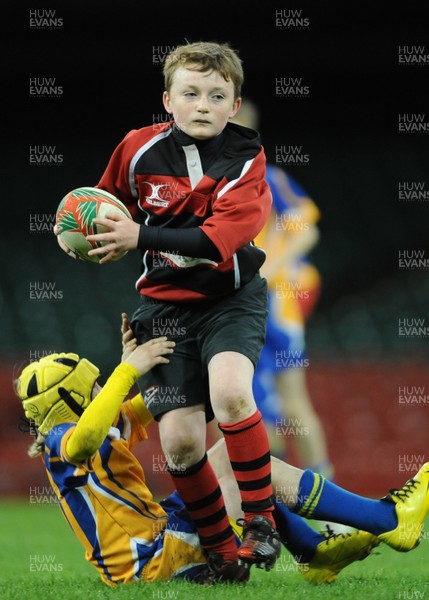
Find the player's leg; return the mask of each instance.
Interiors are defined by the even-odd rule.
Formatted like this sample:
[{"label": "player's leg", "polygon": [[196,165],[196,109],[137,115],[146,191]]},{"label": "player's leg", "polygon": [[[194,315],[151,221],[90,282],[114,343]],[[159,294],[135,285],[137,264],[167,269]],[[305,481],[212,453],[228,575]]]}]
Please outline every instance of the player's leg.
[{"label": "player's leg", "polygon": [[179,472],[187,469],[196,464],[204,457],[206,441],[205,436],[206,425],[204,405],[197,405],[188,407],[179,408],[163,413],[159,419],[159,431],[162,448],[169,468]]},{"label": "player's leg", "polygon": [[[196,525],[203,550],[222,557],[223,571],[210,572],[204,583],[213,583],[217,580],[242,580],[249,577],[244,568],[239,566],[235,536],[228,519],[221,490],[215,474],[206,456],[206,419],[211,417],[208,402],[208,380],[202,376],[200,352],[195,341],[194,326],[198,327],[196,316],[185,309],[154,302],[145,302],[133,318],[133,328],[138,341],[165,333],[174,339],[176,346],[168,365],[158,365],[139,380],[139,388],[147,407],[159,425],[161,444],[174,486],[179,492]],[[160,332],[159,326],[165,328]]]},{"label": "player's leg", "polygon": [[328,520],[369,532],[394,549],[403,552],[409,551],[418,545],[424,521],[429,510],[429,463],[424,464],[417,473],[398,490],[392,489],[383,499],[371,499],[350,492],[327,480],[321,475],[308,470],[303,471],[298,487],[292,488],[283,482],[289,482],[289,468],[281,461],[273,459],[273,483],[280,500],[294,512],[308,519]]},{"label": "player's leg", "polygon": [[252,391],[253,364],[247,357],[237,352],[222,352],[213,356],[208,366],[212,406],[224,436],[229,459],[239,488],[245,520],[243,542],[239,550],[239,557],[249,564],[264,564],[268,569],[272,567],[280,552],[280,544],[274,528],[273,510],[270,455],[270,448],[267,431],[254,401]]},{"label": "player's leg", "polygon": [[[224,494],[225,502],[228,514],[236,520],[242,518],[243,514],[240,491],[230,463],[225,439],[221,438],[209,449],[207,453],[209,460],[213,467]],[[296,498],[300,480],[303,474],[302,470],[294,467],[285,462],[271,456],[273,483],[273,490],[276,498],[280,498],[280,501],[291,508]],[[287,502],[286,497],[288,491]]]},{"label": "player's leg", "polygon": [[277,460],[273,470],[273,482],[277,483],[276,490],[281,492],[281,499],[289,505],[296,515],[341,523],[356,528],[355,532],[338,535],[328,531],[327,540],[319,543],[311,560],[306,564],[302,565],[304,577],[309,581],[316,583],[333,581],[340,570],[355,560],[364,559],[373,548],[382,541],[397,551],[406,552],[416,547],[419,543],[424,521],[429,511],[429,463],[424,464],[415,476],[406,482],[400,490],[391,490],[388,495],[378,501],[351,493],[328,481],[322,475],[305,470],[296,489],[278,487],[278,483],[289,477],[289,470]]},{"label": "player's leg", "polygon": [[270,448],[267,431],[253,397],[252,384],[254,366],[257,362],[264,342],[267,307],[266,282],[257,276],[232,296],[219,302],[207,319],[204,335],[201,339],[201,352],[208,371],[210,398],[213,410],[225,439],[227,451],[240,492],[245,521],[243,542],[239,550],[239,556],[243,562],[271,568],[280,554],[280,540],[274,529],[270,455]]},{"label": "player's leg", "polygon": [[238,565],[237,548],[236,539],[225,508],[223,494],[216,475],[207,457],[205,449],[206,416],[203,406],[172,410],[163,414],[160,420],[159,427],[161,444],[167,459],[170,476],[196,526],[201,546],[207,555],[208,566],[195,577],[194,582],[206,584],[228,581],[245,581],[249,578],[246,570]]}]

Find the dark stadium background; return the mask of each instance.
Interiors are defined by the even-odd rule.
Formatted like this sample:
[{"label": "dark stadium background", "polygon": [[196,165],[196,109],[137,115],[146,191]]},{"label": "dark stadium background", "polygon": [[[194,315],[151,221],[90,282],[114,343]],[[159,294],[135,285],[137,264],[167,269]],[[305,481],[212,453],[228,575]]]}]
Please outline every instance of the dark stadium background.
[{"label": "dark stadium background", "polygon": [[[32,358],[54,351],[75,351],[98,363],[105,378],[120,358],[119,329],[121,311],[133,312],[139,300],[133,285],[140,269],[137,253],[116,264],[101,266],[72,261],[61,253],[52,234],[30,231],[30,215],[48,220],[65,193],[78,186],[96,184],[115,146],[129,130],[146,125],[163,114],[161,65],[153,59],[164,48],[201,39],[230,42],[244,61],[246,80],[243,92],[261,108],[260,129],[268,160],[275,161],[277,145],[300,145],[310,158],[309,164],[287,168],[321,207],[321,240],[311,257],[322,273],[323,285],[320,301],[308,325],[309,383],[314,402],[324,422],[338,482],[362,493],[379,494],[402,481],[428,459],[425,436],[429,423],[429,387],[427,369],[429,335],[399,336],[399,318],[428,326],[429,283],[427,270],[398,269],[398,252],[418,251],[429,257],[428,235],[429,202],[399,202],[398,182],[424,182],[429,190],[429,154],[428,133],[398,133],[398,114],[423,114],[429,123],[427,92],[429,65],[409,66],[398,65],[399,45],[424,45],[428,55],[427,8],[421,0],[402,5],[396,10],[388,2],[263,2],[252,8],[248,3],[148,3],[132,1],[123,3],[63,2],[54,10],[63,23],[59,29],[40,30],[29,27],[29,7],[3,8],[3,95],[8,107],[3,114],[2,205],[3,222],[0,277],[1,339],[0,465],[4,475],[0,483],[0,494],[28,496],[30,486],[46,484],[41,467],[25,457],[32,436],[20,430],[20,410],[12,388],[13,376]],[[275,83],[277,77],[298,77],[311,88],[309,98],[276,97]],[[29,79],[53,77],[64,93],[48,99],[29,96]],[[30,146],[52,146],[64,161],[58,166],[36,166],[29,163]],[[309,27],[276,28],[276,11],[300,11]],[[57,298],[49,302],[30,300],[30,285],[54,286]],[[157,494],[169,488],[168,476],[153,472],[149,463],[148,478]],[[399,401],[401,387],[420,394],[420,402],[407,406]],[[155,426],[147,453],[158,451]]]}]

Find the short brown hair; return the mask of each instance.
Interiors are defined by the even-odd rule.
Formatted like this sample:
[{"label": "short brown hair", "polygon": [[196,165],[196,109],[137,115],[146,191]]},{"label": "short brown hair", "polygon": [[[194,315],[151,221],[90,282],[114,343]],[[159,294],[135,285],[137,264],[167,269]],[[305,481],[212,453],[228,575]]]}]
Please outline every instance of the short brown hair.
[{"label": "short brown hair", "polygon": [[235,99],[241,95],[241,89],[244,79],[242,64],[237,52],[226,43],[206,42],[198,42],[179,46],[170,52],[165,61],[163,69],[164,81],[166,90],[170,91],[175,71],[181,66],[190,67],[200,72],[216,71],[221,74],[226,81],[232,81],[234,88]]}]

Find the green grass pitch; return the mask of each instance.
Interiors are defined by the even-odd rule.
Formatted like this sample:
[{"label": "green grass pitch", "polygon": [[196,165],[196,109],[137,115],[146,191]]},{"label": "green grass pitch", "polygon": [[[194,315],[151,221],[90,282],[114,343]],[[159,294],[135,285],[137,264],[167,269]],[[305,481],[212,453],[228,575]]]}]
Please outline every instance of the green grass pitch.
[{"label": "green grass pitch", "polygon": [[37,505],[26,502],[9,500],[0,502],[0,530],[1,534],[0,559],[0,596],[2,600],[31,600],[36,599],[75,600],[134,599],[149,598],[153,600],[197,600],[202,599],[230,600],[244,598],[255,600],[322,600],[326,599],[429,600],[429,535],[425,529],[419,548],[407,553],[398,553],[383,545],[375,549],[366,560],[355,563],[340,573],[336,582],[330,585],[314,586],[308,584],[297,571],[289,554],[285,551],[273,570],[268,573],[253,568],[250,582],[245,586],[217,586],[205,588],[183,583],[137,584],[111,589],[102,583],[96,571],[85,561],[83,550],[62,516],[57,505]]}]

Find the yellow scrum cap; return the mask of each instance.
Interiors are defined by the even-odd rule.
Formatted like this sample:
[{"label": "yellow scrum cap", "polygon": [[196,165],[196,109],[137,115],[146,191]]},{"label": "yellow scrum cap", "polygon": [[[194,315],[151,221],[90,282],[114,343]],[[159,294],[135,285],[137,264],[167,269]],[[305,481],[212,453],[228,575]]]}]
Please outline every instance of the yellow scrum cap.
[{"label": "yellow scrum cap", "polygon": [[22,402],[26,417],[35,421],[40,434],[45,435],[56,425],[69,421],[76,422],[91,401],[92,389],[100,373],[99,369],[89,361],[72,353],[54,353],[30,364],[24,368],[17,382],[17,392]]}]

